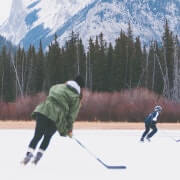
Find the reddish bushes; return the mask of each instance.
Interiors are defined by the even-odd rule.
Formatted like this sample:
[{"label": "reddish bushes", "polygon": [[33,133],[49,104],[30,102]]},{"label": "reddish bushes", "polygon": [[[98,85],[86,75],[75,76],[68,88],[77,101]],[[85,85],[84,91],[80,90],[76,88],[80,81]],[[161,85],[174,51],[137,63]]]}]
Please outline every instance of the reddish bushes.
[{"label": "reddish bushes", "polygon": [[38,104],[46,98],[44,97],[46,97],[44,93],[40,93],[34,96],[29,96],[18,98],[15,103],[5,103],[1,102],[0,105],[0,119],[3,120],[30,120],[31,118],[31,114],[36,105]]},{"label": "reddish bushes", "polygon": [[159,119],[162,122],[178,122],[180,119],[180,104],[168,100],[146,89],[134,89],[132,90],[127,90],[122,92],[106,93],[97,93],[85,92],[84,95],[82,106],[78,119],[81,120],[86,120],[93,121],[97,120],[108,121],[121,121],[136,122],[140,122],[144,121],[145,116],[152,111],[155,105],[160,105],[163,107],[163,111]]},{"label": "reddish bushes", "polygon": [[[84,97],[82,102],[82,106],[77,120],[83,120],[94,121],[98,120],[105,121],[123,121],[136,122],[140,122],[144,121],[144,117],[153,110],[153,107],[158,104],[162,106],[163,110],[161,115],[159,119],[162,122],[180,122],[180,104],[168,100],[146,89],[136,89],[132,90],[127,90],[122,92],[106,93],[94,93],[87,91],[84,92]],[[38,104],[44,100],[46,96],[43,92],[32,97],[27,96],[23,98],[19,98],[15,103],[0,103],[0,119],[4,120],[8,119],[21,120],[27,120],[31,119],[31,114],[37,104]]]}]

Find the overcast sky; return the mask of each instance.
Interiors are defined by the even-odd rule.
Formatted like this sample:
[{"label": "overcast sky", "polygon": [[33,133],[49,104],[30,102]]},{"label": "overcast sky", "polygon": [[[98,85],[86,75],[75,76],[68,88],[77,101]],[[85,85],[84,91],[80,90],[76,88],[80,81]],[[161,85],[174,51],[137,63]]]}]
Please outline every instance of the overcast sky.
[{"label": "overcast sky", "polygon": [[[12,0],[3,0],[3,2],[1,2],[0,11],[0,25],[8,18],[10,11]],[[13,0],[15,1],[17,0]]]}]

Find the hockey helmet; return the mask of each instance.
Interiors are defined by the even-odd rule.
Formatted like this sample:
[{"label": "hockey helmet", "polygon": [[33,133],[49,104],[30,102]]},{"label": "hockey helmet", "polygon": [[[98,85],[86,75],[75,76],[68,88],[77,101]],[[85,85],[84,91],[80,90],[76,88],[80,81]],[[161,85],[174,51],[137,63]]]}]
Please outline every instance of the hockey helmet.
[{"label": "hockey helmet", "polygon": [[162,111],[162,107],[158,105],[154,107],[154,111],[158,111],[158,112]]}]

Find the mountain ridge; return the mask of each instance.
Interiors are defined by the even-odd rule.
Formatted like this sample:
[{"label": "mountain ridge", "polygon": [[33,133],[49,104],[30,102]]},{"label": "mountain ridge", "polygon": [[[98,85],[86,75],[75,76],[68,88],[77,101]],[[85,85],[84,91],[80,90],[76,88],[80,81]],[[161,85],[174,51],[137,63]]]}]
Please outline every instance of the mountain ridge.
[{"label": "mountain ridge", "polygon": [[167,19],[171,30],[180,38],[180,2],[177,0],[157,0],[159,1],[151,0],[65,0],[48,0],[44,1],[40,0],[17,0],[12,5],[11,12],[8,20],[4,24],[0,26],[0,34],[4,36],[7,39],[11,41],[16,45],[20,44],[22,46],[27,49],[31,43],[38,49],[40,39],[41,41],[42,39],[43,49],[46,49],[54,37],[55,32],[58,37],[58,41],[62,46],[68,38],[71,32],[79,33],[79,35],[82,39],[86,47],[88,46],[88,41],[90,37],[93,39],[102,32],[106,41],[113,44],[115,40],[119,35],[121,30],[126,32],[128,27],[129,22],[131,25],[134,37],[140,36],[141,40],[146,43],[152,40],[161,41],[162,34],[165,21]]}]

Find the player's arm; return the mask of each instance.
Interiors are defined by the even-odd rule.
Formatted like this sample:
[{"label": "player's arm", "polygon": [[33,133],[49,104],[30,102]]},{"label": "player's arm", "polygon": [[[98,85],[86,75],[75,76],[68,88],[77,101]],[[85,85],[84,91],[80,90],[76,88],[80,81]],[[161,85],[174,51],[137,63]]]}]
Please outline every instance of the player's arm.
[{"label": "player's arm", "polygon": [[72,137],[73,124],[78,115],[80,107],[80,101],[78,101],[80,100],[76,101],[71,104],[70,103],[69,112],[67,118],[68,125],[67,126],[68,132],[68,136],[71,137]]},{"label": "player's arm", "polygon": [[155,122],[157,122],[157,119],[159,115],[159,112],[155,112],[153,116],[153,119],[151,119]]}]

